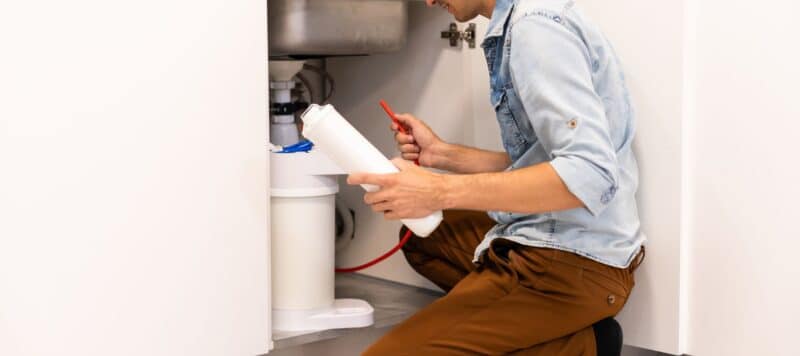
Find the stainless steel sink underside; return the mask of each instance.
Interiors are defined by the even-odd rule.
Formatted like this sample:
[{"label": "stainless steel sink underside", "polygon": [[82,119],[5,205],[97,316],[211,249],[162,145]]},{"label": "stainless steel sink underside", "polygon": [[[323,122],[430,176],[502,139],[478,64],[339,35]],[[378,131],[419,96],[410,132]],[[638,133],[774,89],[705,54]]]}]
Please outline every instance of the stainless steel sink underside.
[{"label": "stainless steel sink underside", "polygon": [[270,57],[305,57],[359,55],[393,52],[402,49],[406,42],[408,10],[406,1],[398,0],[268,0],[269,40]]}]

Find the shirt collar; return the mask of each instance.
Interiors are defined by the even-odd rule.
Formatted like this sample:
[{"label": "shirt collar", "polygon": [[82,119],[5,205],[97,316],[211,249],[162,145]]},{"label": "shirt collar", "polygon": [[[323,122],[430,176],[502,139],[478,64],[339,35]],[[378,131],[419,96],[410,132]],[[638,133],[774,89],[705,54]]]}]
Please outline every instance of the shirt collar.
[{"label": "shirt collar", "polygon": [[487,30],[485,38],[496,37],[502,35],[505,23],[514,5],[515,0],[497,0]]}]

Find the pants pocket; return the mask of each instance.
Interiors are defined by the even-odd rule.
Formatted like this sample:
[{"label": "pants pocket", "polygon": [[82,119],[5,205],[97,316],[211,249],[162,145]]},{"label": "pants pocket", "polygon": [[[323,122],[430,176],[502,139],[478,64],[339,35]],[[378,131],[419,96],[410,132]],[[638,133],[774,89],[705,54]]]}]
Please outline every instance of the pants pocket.
[{"label": "pants pocket", "polygon": [[509,259],[511,266],[516,272],[518,276],[518,282],[520,286],[525,288],[545,291],[551,289],[542,285],[550,286],[545,280],[551,277],[554,260],[553,257],[555,251],[551,249],[539,248],[517,245],[517,247],[509,252]]},{"label": "pants pocket", "polygon": [[597,303],[604,305],[612,311],[610,315],[616,315],[626,303],[629,297],[632,285],[625,286],[625,281],[619,279],[591,269],[584,269],[582,275],[582,280],[586,293]]}]

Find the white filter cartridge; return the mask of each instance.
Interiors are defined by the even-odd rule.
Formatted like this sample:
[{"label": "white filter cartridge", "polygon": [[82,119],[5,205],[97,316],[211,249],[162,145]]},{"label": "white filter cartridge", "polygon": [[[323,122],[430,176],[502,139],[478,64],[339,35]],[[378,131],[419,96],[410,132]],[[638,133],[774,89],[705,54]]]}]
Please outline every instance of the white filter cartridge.
[{"label": "white filter cartridge", "polygon": [[[331,159],[348,173],[359,173],[390,174],[400,171],[385,156],[362,135],[330,105],[319,106],[313,103],[302,116],[304,124],[303,135],[310,140]],[[418,237],[427,237],[438,227],[443,217],[442,212],[438,211],[424,218],[401,220]],[[364,189],[370,192],[378,191],[379,187],[371,185],[361,185]]]}]

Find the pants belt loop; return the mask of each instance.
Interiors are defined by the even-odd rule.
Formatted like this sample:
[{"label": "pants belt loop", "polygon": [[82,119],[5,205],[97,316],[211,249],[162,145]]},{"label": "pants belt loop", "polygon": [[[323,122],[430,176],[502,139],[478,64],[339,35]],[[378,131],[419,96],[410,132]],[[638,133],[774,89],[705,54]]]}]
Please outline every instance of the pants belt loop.
[{"label": "pants belt loop", "polygon": [[643,262],[645,258],[646,252],[645,246],[641,246],[640,252],[637,255],[631,265],[630,270],[631,272],[635,272],[640,266]]}]

